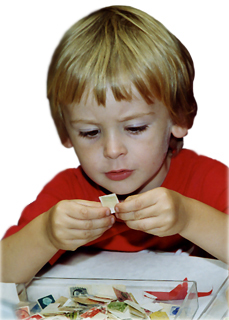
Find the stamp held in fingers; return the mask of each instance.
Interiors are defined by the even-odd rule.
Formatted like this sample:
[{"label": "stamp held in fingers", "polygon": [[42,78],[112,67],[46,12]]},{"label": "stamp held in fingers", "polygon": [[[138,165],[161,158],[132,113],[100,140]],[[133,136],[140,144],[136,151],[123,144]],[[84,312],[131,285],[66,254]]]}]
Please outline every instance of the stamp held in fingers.
[{"label": "stamp held in fingers", "polygon": [[111,211],[111,213],[115,213],[115,209],[114,208],[117,203],[119,203],[119,201],[116,195],[116,194],[112,193],[114,194],[111,194],[99,197],[100,202],[101,202],[103,207],[109,207]]}]

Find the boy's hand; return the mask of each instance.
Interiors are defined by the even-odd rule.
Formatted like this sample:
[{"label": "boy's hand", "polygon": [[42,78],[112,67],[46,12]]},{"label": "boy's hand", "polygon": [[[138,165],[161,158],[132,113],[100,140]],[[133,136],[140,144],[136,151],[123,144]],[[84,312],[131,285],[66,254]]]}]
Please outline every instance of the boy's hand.
[{"label": "boy's hand", "polygon": [[185,197],[174,191],[160,187],[161,188],[156,188],[144,193],[128,197],[125,201],[120,203],[115,206],[116,213],[116,217],[124,221],[128,227],[137,230],[144,231],[144,232],[162,237],[172,235],[181,232],[185,226],[186,222],[184,211],[184,206],[182,201]]},{"label": "boy's hand", "polygon": [[48,211],[46,213],[46,229],[49,240],[56,249],[70,250],[74,251],[79,247],[92,241],[99,237],[115,223],[115,217],[110,212],[109,208],[102,207],[101,203],[83,200],[65,200],[59,202]]}]

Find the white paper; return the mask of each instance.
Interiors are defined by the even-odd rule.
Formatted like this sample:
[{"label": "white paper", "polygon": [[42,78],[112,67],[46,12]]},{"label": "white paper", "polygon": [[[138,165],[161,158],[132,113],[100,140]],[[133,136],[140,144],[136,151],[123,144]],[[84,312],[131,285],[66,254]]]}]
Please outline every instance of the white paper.
[{"label": "white paper", "polygon": [[114,193],[112,194],[111,194],[99,197],[100,201],[104,207],[109,207],[111,211],[111,213],[115,213],[115,209],[114,208],[117,203],[119,203],[119,201],[115,193]]}]

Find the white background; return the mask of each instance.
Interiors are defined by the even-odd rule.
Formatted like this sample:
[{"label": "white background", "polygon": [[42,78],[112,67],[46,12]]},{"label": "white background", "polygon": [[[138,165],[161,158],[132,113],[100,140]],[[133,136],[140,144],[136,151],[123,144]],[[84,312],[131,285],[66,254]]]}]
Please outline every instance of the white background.
[{"label": "white background", "polygon": [[65,168],[78,166],[78,161],[73,150],[66,149],[61,145],[51,118],[46,93],[46,75],[52,54],[64,32],[79,19],[89,13],[103,6],[118,4],[130,5],[146,11],[160,21],[183,42],[190,52],[194,61],[196,71],[195,94],[198,105],[198,114],[193,127],[185,139],[185,147],[219,160],[225,164],[229,165],[228,136],[228,79],[229,75],[228,60],[229,55],[228,36],[228,2],[221,0],[216,1],[206,0],[126,0],[120,1],[100,0],[94,1],[60,0],[32,1],[28,0],[2,1],[0,6],[1,18],[0,58],[1,64],[1,164],[1,200],[0,204],[1,212],[0,237],[10,225],[16,224],[24,206],[33,201],[44,185],[57,173]]}]

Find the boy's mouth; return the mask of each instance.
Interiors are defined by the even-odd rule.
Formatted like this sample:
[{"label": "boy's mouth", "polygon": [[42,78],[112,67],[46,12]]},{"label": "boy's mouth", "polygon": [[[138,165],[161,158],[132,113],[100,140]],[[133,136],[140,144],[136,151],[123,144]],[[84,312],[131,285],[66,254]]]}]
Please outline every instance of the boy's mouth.
[{"label": "boy's mouth", "polygon": [[115,170],[105,173],[106,176],[111,180],[118,181],[123,180],[129,177],[133,172],[133,170],[130,170],[122,169],[120,170]]}]

